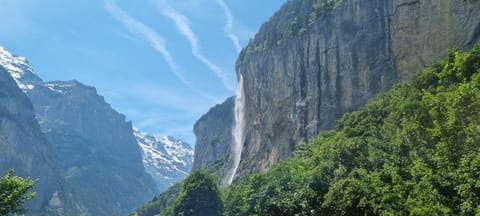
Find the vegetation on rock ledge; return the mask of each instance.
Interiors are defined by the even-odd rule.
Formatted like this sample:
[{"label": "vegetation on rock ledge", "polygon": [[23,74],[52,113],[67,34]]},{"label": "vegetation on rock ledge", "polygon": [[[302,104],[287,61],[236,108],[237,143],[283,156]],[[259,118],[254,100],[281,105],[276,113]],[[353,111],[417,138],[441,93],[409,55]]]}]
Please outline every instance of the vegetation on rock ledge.
[{"label": "vegetation on rock ledge", "polygon": [[[309,28],[320,18],[324,17],[343,3],[343,0],[300,0],[296,1],[288,1],[268,22],[263,25],[260,30],[250,42],[247,47],[243,50],[236,64],[242,64],[249,60],[251,53],[264,51],[269,48],[283,44],[287,41],[294,37],[302,34],[308,31]],[[308,17],[304,15],[308,13]]]}]

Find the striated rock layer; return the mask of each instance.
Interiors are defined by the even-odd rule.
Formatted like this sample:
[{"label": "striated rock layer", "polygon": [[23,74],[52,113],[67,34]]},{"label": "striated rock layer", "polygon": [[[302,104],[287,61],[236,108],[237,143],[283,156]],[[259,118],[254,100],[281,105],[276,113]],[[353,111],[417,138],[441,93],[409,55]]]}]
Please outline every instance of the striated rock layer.
[{"label": "striated rock layer", "polygon": [[[448,49],[454,46],[468,48],[480,39],[480,1],[476,0],[289,0],[261,29],[241,53],[237,61],[236,69],[238,74],[243,76],[245,93],[245,136],[241,161],[237,175],[262,171],[291,155],[297,143],[304,142],[315,136],[321,131],[333,128],[337,119],[344,113],[364,105],[366,101],[381,92],[390,89],[395,83],[412,77],[417,71],[442,57]],[[197,155],[200,158],[207,150],[199,149]],[[203,162],[211,165],[215,161]],[[229,154],[228,149],[222,154]],[[208,144],[200,145],[198,149]]]}]

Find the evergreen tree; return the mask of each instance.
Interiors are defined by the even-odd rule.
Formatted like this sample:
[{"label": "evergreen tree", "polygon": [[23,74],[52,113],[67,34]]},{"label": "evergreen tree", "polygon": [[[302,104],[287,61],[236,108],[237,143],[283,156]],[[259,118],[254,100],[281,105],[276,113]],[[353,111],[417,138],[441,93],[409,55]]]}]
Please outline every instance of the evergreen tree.
[{"label": "evergreen tree", "polygon": [[25,202],[31,199],[35,196],[35,192],[27,192],[34,186],[35,182],[29,178],[22,178],[17,176],[13,176],[14,169],[9,169],[4,177],[0,178],[0,215],[7,215],[10,213],[15,214],[20,213],[24,213],[26,210],[22,208]]}]

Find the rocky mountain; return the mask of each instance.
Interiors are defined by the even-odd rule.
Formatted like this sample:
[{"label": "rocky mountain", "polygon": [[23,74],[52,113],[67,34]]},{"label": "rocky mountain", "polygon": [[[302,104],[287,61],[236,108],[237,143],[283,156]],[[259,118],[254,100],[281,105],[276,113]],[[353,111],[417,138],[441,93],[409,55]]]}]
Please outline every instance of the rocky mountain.
[{"label": "rocky mountain", "polygon": [[[129,212],[145,201],[149,200],[157,194],[156,186],[150,175],[145,172],[142,161],[141,153],[130,122],[126,122],[125,116],[115,111],[93,87],[87,86],[77,81],[64,81],[44,82],[35,74],[25,58],[15,56],[1,48],[0,64],[4,66],[26,94],[33,105],[35,110],[35,116],[41,128],[37,136],[46,139],[51,148],[44,151],[58,159],[57,167],[71,189],[73,197],[84,205],[85,215],[102,215],[123,214]],[[13,155],[8,161],[16,161],[17,156]],[[33,159],[20,157],[27,161]],[[33,108],[30,113],[33,120]],[[56,203],[58,199],[53,199],[52,203]],[[35,157],[44,157],[40,154]],[[35,121],[32,125],[38,125]],[[27,127],[24,131],[29,131]],[[45,206],[45,202],[40,204]]]},{"label": "rocky mountain", "polygon": [[[337,119],[344,113],[355,109],[365,104],[368,99],[391,88],[393,84],[408,79],[420,69],[430,65],[444,55],[446,50],[454,46],[468,48],[480,39],[480,0],[439,0],[435,1],[417,0],[289,0],[260,30],[241,53],[237,61],[236,69],[238,76],[242,76],[245,101],[244,119],[245,127],[240,166],[235,174],[240,175],[267,170],[271,165],[292,155],[297,143],[304,142],[324,130],[332,129]],[[214,157],[206,161],[200,157],[205,154],[224,155],[231,152],[226,141],[223,147],[211,153],[208,143],[199,145],[196,154],[195,160],[201,160],[205,167],[219,162]],[[226,124],[218,127],[231,127],[230,122]]]},{"label": "rocky mountain", "polygon": [[0,49],[0,78],[0,173],[4,174],[9,168],[15,168],[15,175],[36,179],[36,184],[34,188],[36,195],[34,199],[28,202],[28,215],[81,215],[81,206],[72,199],[70,190],[62,176],[54,154],[35,118],[33,106],[26,95],[17,86],[14,80],[2,65],[6,66],[10,70],[17,68],[22,65],[14,62],[6,64],[3,57],[5,53]]},{"label": "rocky mountain", "polygon": [[34,105],[38,120],[49,142],[53,145],[60,162],[60,166],[67,181],[72,185],[74,193],[86,206],[93,215],[100,215],[123,214],[133,209],[141,203],[152,198],[157,192],[151,176],[146,173],[142,163],[141,153],[133,133],[131,122],[126,122],[125,116],[117,112],[108,105],[102,96],[98,95],[94,88],[75,81],[54,81],[35,86],[35,88],[27,90],[27,94]]},{"label": "rocky mountain", "polygon": [[193,150],[188,143],[169,136],[160,137],[134,130],[134,133],[142,152],[143,163],[147,173],[149,173],[153,178],[159,191],[164,191],[169,187],[182,180],[188,175],[192,167],[193,159]]},{"label": "rocky mountain", "polygon": [[[4,48],[0,46],[0,65],[4,67],[10,74],[14,79],[18,86],[24,91],[33,88],[35,83],[36,84],[43,82],[35,73],[33,69],[25,57],[18,56],[14,55],[9,52]],[[25,84],[29,82],[31,84]]]},{"label": "rocky mountain", "polygon": [[232,144],[232,130],[231,126],[234,121],[234,116],[233,112],[235,101],[235,97],[231,97],[221,104],[219,104],[212,108],[195,123],[194,128],[194,132],[196,137],[195,154],[195,159],[193,165],[193,169],[204,169],[216,176],[220,184],[226,172],[231,164],[231,153],[229,144]]}]

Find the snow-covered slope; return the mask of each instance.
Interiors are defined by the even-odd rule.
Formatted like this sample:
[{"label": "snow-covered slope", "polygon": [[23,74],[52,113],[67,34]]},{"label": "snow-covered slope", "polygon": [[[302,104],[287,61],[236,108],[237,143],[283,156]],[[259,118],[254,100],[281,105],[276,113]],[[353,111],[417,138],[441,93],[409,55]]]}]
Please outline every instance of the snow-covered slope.
[{"label": "snow-covered slope", "polygon": [[143,161],[146,170],[154,179],[157,184],[159,190],[162,191],[186,177],[190,171],[193,163],[193,151],[189,144],[181,140],[179,140],[169,136],[160,137],[134,130],[135,135],[142,151]]},{"label": "snow-covered slope", "polygon": [[23,91],[27,91],[28,89],[32,89],[36,83],[43,82],[35,73],[28,61],[25,57],[17,56],[12,54],[2,47],[0,45],[0,65],[4,67],[11,75],[15,80],[17,84]]}]

